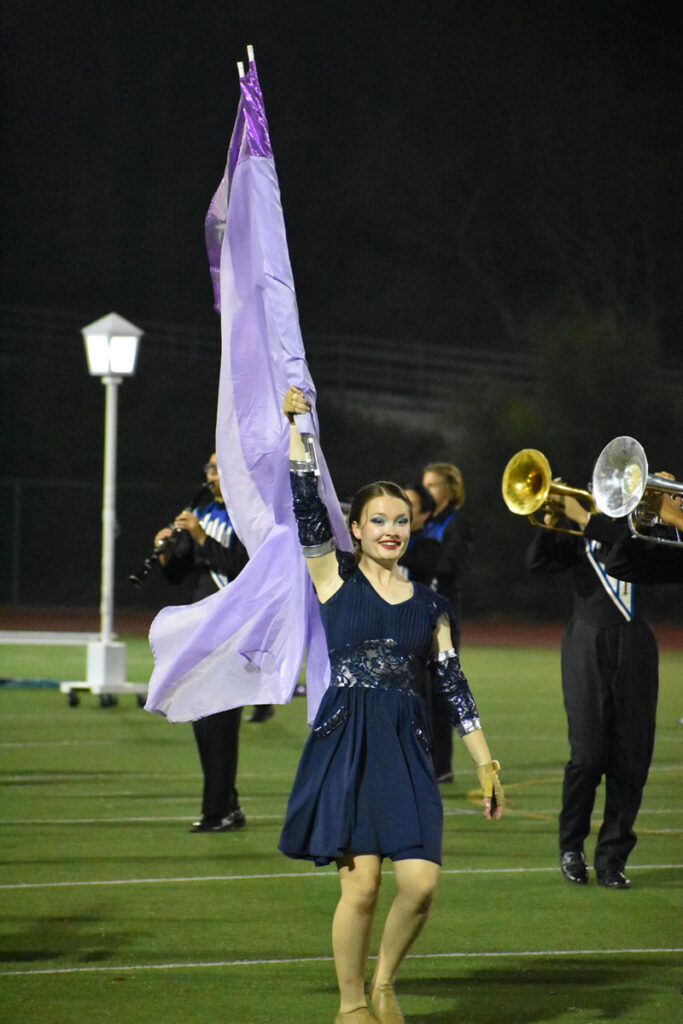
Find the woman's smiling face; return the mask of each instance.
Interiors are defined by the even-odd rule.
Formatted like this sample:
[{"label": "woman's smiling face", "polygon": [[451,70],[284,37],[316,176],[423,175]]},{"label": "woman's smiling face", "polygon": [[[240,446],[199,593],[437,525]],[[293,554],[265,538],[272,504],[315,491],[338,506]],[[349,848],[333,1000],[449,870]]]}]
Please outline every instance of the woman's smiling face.
[{"label": "woman's smiling face", "polygon": [[410,535],[410,509],[402,499],[388,495],[381,495],[370,500],[361,511],[360,522],[351,523],[352,535],[358,540],[364,554],[379,561],[396,560],[402,556],[406,549]]}]

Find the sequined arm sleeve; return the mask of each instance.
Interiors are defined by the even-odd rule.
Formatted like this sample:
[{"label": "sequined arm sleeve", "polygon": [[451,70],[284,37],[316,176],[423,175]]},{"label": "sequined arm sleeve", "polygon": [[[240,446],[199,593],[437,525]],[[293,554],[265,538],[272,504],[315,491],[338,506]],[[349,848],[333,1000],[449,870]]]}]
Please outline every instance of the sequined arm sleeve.
[{"label": "sequined arm sleeve", "polygon": [[314,558],[326,554],[334,549],[333,535],[327,510],[318,493],[318,478],[314,447],[306,444],[306,435],[302,435],[307,451],[308,459],[299,461],[290,460],[290,479],[293,498],[293,506],[298,529],[298,533],[304,556],[308,558]]},{"label": "sequined arm sleeve", "polygon": [[453,648],[438,653],[431,662],[431,670],[435,689],[448,700],[453,724],[460,737],[477,730],[481,728],[477,708],[466,678],[462,671],[457,653]]}]

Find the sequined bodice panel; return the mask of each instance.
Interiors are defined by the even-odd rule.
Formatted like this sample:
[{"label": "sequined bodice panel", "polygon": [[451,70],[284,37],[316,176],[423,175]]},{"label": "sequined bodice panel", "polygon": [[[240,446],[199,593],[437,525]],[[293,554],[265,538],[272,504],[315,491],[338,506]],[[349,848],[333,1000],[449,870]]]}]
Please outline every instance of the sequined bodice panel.
[{"label": "sequined bodice panel", "polygon": [[331,682],[338,687],[361,687],[367,689],[397,689],[416,696],[421,695],[421,681],[423,674],[423,664],[413,654],[405,654],[399,645],[392,639],[370,640],[360,644],[350,644],[330,651]]},{"label": "sequined bodice panel", "polygon": [[366,687],[394,687],[411,692],[419,692],[423,671],[432,649],[432,635],[438,618],[449,610],[445,600],[420,584],[414,584],[413,597],[399,604],[389,604],[377,593],[364,575],[346,555],[339,554],[340,573],[344,579],[343,585],[320,609],[329,649],[333,683],[337,685],[358,685]]}]

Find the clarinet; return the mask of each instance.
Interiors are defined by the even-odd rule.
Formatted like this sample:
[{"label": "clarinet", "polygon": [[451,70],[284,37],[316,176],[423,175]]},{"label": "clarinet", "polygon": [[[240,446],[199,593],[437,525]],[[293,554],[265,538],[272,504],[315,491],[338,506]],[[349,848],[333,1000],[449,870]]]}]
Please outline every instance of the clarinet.
[{"label": "clarinet", "polygon": [[[183,531],[169,523],[169,528],[173,531],[171,535],[162,539],[149,556],[145,558],[142,564],[138,570],[129,574],[128,579],[131,584],[137,587],[141,587],[145,579],[151,570],[154,564],[158,562],[160,555],[170,552],[175,545],[178,535]],[[185,506],[184,511],[190,511],[196,507],[201,506],[212,493],[210,484],[204,483],[201,488],[193,498],[190,504]]]}]

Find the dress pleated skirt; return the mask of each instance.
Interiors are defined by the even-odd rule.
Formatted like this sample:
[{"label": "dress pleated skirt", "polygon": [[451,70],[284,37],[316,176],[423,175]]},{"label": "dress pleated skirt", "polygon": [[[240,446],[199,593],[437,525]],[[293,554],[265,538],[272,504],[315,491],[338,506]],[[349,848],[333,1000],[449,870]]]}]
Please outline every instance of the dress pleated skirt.
[{"label": "dress pleated skirt", "polygon": [[372,854],[393,859],[419,858],[441,863],[443,810],[431,759],[428,717],[423,699],[398,690],[330,686],[324,695],[310,735],[304,747],[289,801],[279,847],[285,855],[324,865],[350,854]]}]

